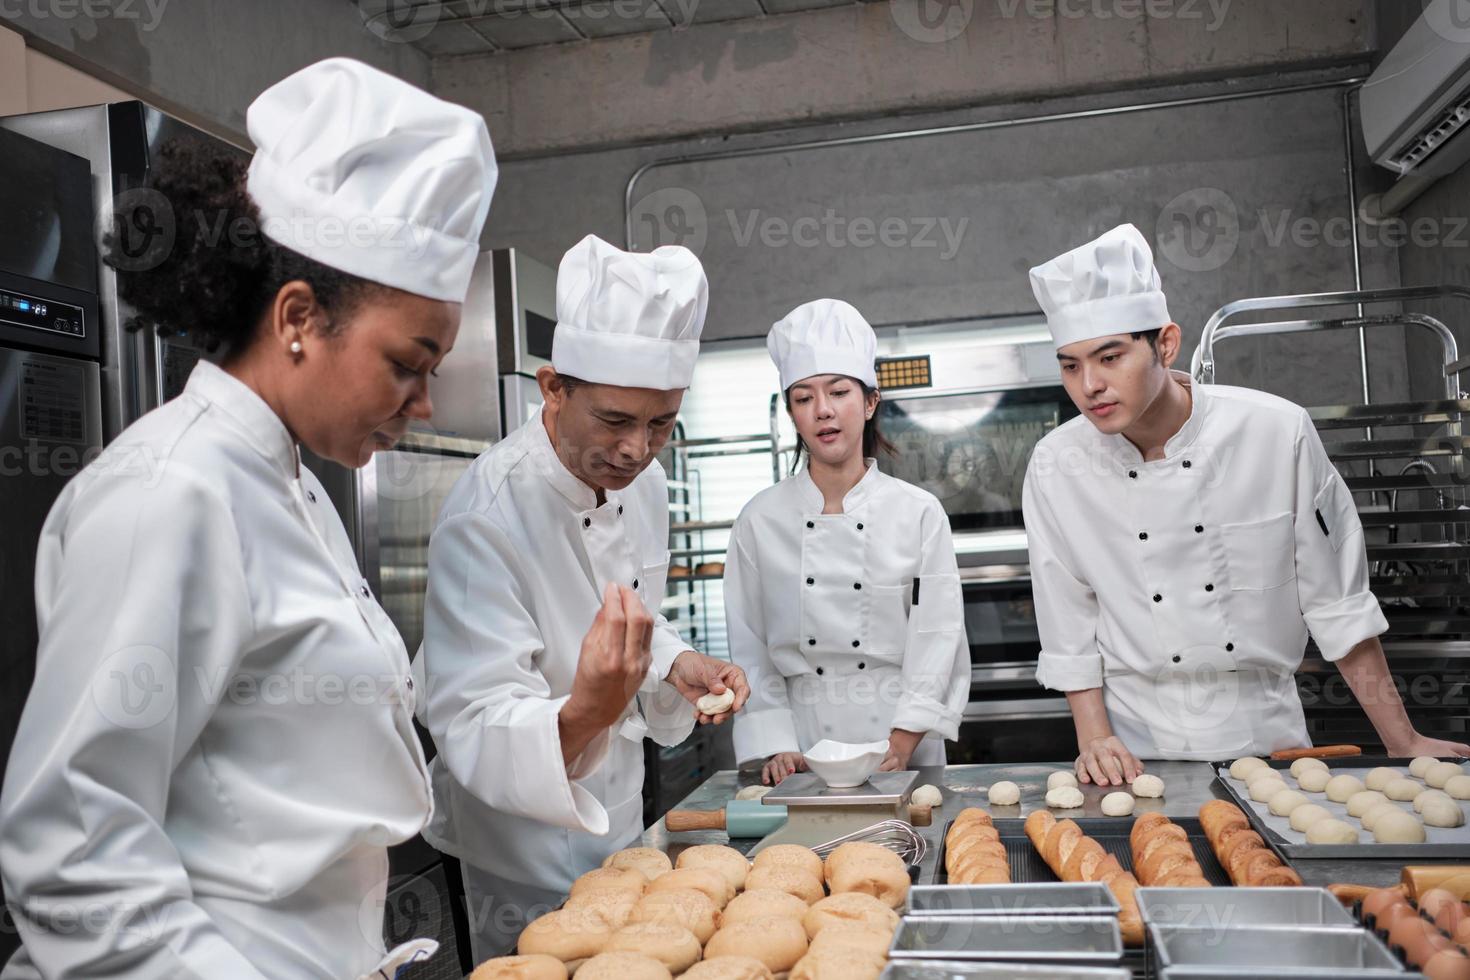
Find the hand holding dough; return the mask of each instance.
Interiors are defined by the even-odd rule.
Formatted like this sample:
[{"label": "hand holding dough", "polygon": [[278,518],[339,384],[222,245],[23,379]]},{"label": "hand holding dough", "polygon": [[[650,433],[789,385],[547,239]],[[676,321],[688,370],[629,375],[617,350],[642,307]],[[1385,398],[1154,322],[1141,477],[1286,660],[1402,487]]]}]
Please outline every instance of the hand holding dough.
[{"label": "hand holding dough", "polygon": [[1134,795],[1140,798],[1158,798],[1164,796],[1164,782],[1159,776],[1146,773],[1138,776],[1132,784],[1131,788]]},{"label": "hand holding dough", "polygon": [[1135,799],[1131,793],[1118,791],[1107,794],[1101,802],[1101,809],[1104,816],[1121,817],[1129,815],[1134,811]]},{"label": "hand holding dough", "polygon": [[705,714],[713,716],[726,712],[733,706],[735,698],[735,692],[728,688],[721,694],[707,693],[699,698],[696,703],[697,710]]},{"label": "hand holding dough", "polygon": [[1011,781],[1000,781],[990,787],[988,793],[988,800],[990,804],[1000,806],[1016,805],[1020,799],[1020,790],[1018,785]]},{"label": "hand holding dough", "polygon": [[1076,787],[1079,785],[1077,777],[1074,773],[1067,771],[1055,771],[1048,776],[1047,785],[1048,791],[1053,790],[1059,787]]},{"label": "hand holding dough", "polygon": [[738,790],[735,796],[735,800],[758,800],[771,791],[775,787],[767,786],[747,786]]},{"label": "hand holding dough", "polygon": [[1064,785],[1050,790],[1046,795],[1045,800],[1047,806],[1051,808],[1064,809],[1073,809],[1081,807],[1084,802],[1084,796],[1078,787]]},{"label": "hand holding dough", "polygon": [[942,806],[943,797],[941,791],[935,786],[931,784],[925,784],[912,791],[910,800],[913,805],[936,807]]}]

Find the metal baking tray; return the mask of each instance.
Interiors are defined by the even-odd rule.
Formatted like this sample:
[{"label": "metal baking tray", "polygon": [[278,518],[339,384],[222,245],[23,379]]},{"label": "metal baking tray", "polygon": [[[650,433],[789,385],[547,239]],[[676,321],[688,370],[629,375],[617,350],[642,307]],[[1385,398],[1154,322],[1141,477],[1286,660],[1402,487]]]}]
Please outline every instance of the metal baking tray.
[{"label": "metal baking tray", "polygon": [[1111,891],[1101,883],[1046,882],[1042,883],[993,885],[921,885],[911,888],[904,916],[956,915],[1117,915],[1121,908]]},{"label": "metal baking tray", "polygon": [[1116,916],[933,916],[902,919],[889,951],[890,959],[923,959],[1040,962],[1076,965],[1116,966],[1123,960],[1124,948]]},{"label": "metal baking tray", "polygon": [[[1023,819],[995,819],[993,823],[1006,849],[1013,883],[1057,882],[1057,877],[1046,864],[1025,833]],[[1134,821],[1133,817],[1117,818],[1081,818],[1076,820],[1084,833],[1096,839],[1106,852],[1116,857],[1123,868],[1132,872],[1132,857],[1129,837]],[[1231,881],[1227,872],[1218,862],[1197,818],[1180,817],[1170,819],[1185,830],[1206,880],[1216,886],[1230,886]],[[933,884],[948,884],[945,863],[947,848],[944,843],[952,822],[945,826]],[[1279,848],[1272,847],[1283,861],[1289,863]]]},{"label": "metal baking tray", "polygon": [[1224,967],[1178,967],[1164,970],[1157,974],[1158,980],[1341,980],[1345,977],[1351,980],[1424,980],[1423,974],[1371,969],[1345,971],[1339,968],[1306,968],[1285,970],[1247,967],[1232,969]]},{"label": "metal baking tray", "polygon": [[[1373,841],[1369,832],[1362,830],[1360,820],[1347,815],[1345,804],[1330,802],[1323,793],[1303,792],[1311,802],[1323,806],[1336,817],[1359,829],[1363,837],[1358,844],[1334,845],[1314,845],[1305,843],[1305,834],[1290,829],[1289,818],[1271,815],[1266,804],[1253,802],[1247,794],[1245,784],[1229,777],[1227,765],[1216,768],[1216,781],[1229,799],[1244,810],[1253,827],[1270,846],[1290,857],[1304,859],[1389,859],[1464,858],[1470,851],[1470,822],[1458,828],[1426,828],[1427,841],[1422,844],[1381,844]],[[1323,760],[1335,774],[1351,774],[1363,779],[1371,769],[1384,766],[1400,769],[1407,775],[1410,760],[1375,756],[1357,756]],[[1287,788],[1300,788],[1289,772],[1291,762],[1266,759],[1268,766],[1283,771]],[[1413,813],[1411,803],[1401,802],[1399,807]],[[1459,801],[1464,808],[1467,801]]]},{"label": "metal baking tray", "polygon": [[1401,965],[1379,939],[1363,930],[1289,926],[1256,926],[1236,928],[1200,927],[1178,927],[1155,924],[1148,927],[1150,944],[1158,969],[1163,970],[1178,966],[1224,967],[1230,970],[1251,967],[1280,971],[1302,968],[1328,970],[1340,977],[1351,975],[1351,971],[1367,969],[1401,972]]},{"label": "metal baking tray", "polygon": [[996,964],[955,961],[890,961],[879,980],[968,980],[972,978],[1014,978],[1018,980],[1133,980],[1129,969],[1013,963]]},{"label": "metal baking tray", "polygon": [[1228,889],[1198,888],[1157,888],[1143,887],[1136,892],[1140,913],[1146,925],[1185,927],[1232,928],[1255,926],[1296,926],[1359,929],[1359,925],[1349,910],[1325,889],[1301,887],[1237,887]]}]

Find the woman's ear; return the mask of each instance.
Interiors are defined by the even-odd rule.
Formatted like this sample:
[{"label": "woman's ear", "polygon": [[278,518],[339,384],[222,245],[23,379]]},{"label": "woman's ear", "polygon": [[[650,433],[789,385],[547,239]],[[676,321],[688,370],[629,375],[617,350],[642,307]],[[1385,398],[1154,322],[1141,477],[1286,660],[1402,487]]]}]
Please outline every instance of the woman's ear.
[{"label": "woman's ear", "polygon": [[879,389],[875,388],[870,388],[865,390],[865,417],[871,419],[874,415],[881,399],[881,393]]}]

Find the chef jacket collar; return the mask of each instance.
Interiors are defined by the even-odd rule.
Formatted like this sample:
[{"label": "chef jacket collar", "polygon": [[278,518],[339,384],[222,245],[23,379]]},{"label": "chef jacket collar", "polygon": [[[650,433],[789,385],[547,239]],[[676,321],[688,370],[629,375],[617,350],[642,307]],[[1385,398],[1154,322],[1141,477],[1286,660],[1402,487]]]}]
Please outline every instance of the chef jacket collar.
[{"label": "chef jacket collar", "polygon": [[248,385],[211,362],[202,359],[194,366],[184,390],[217,407],[240,424],[250,444],[277,467],[289,481],[299,477],[299,459],[295,440],[274,410]]},{"label": "chef jacket collar", "polygon": [[[874,458],[870,457],[865,460],[867,469],[864,475],[855,486],[848,491],[843,500],[843,513],[851,513],[864,503],[881,477]],[[796,476],[803,514],[821,513],[825,506],[825,499],[822,492],[810,477],[808,468],[804,467]]]},{"label": "chef jacket collar", "polygon": [[1209,401],[1206,387],[1193,385],[1191,376],[1182,371],[1170,371],[1171,379],[1189,389],[1192,397],[1191,412],[1183,426],[1166,442],[1164,459],[1145,462],[1143,455],[1133,443],[1120,433],[1104,436],[1110,455],[1123,468],[1166,462],[1191,446],[1201,430],[1208,409]]},{"label": "chef jacket collar", "polygon": [[[544,422],[544,408],[538,408],[531,422],[533,451],[541,462],[539,470],[553,487],[568,501],[577,512],[595,511],[598,507],[596,491],[569,470],[561,459],[551,441]],[[615,494],[608,492],[605,497],[609,503],[615,501]]]}]

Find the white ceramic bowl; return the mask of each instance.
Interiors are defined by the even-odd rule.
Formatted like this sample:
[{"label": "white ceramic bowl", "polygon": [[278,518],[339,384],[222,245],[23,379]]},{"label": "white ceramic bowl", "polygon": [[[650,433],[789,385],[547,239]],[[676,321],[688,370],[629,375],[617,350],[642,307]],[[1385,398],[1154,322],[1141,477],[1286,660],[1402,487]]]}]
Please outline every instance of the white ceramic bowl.
[{"label": "white ceramic bowl", "polygon": [[825,781],[831,788],[848,788],[860,786],[876,771],[888,752],[889,741],[854,744],[823,740],[803,754],[809,768]]}]

